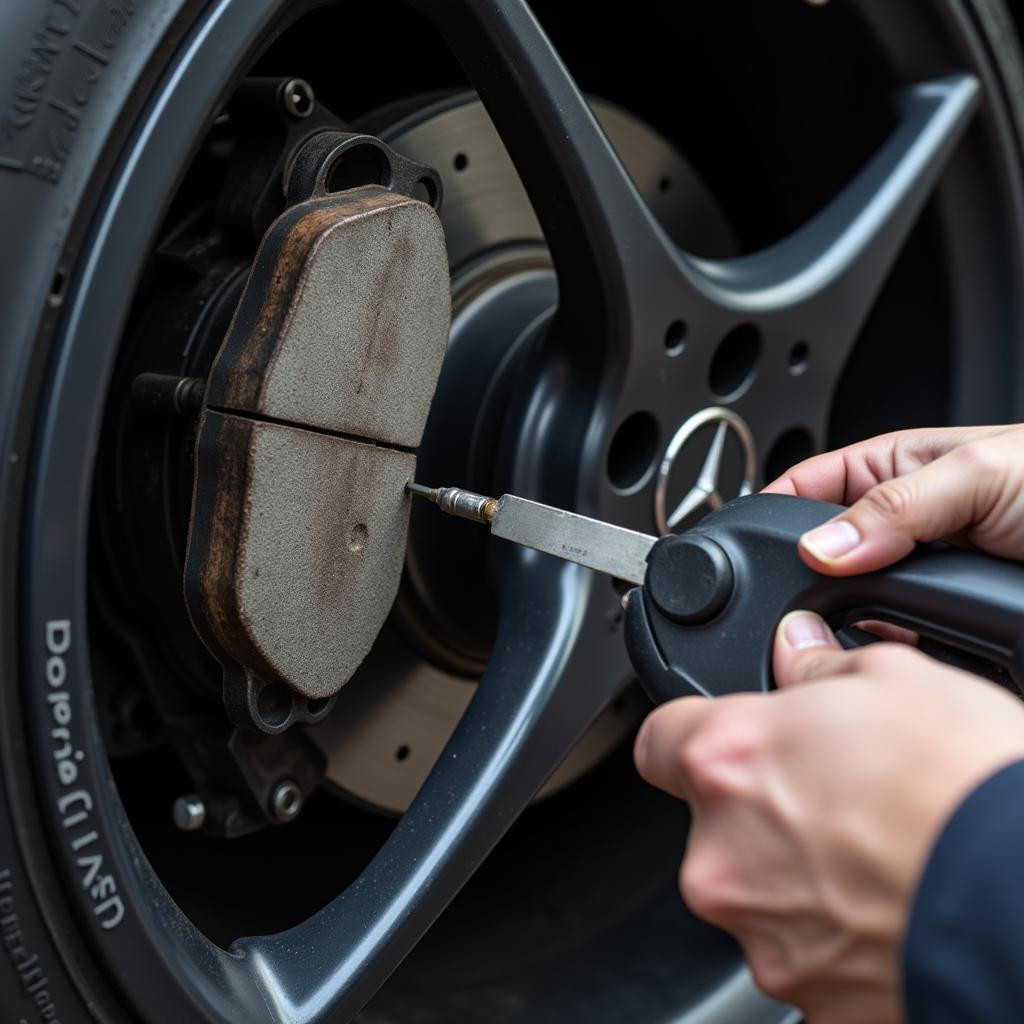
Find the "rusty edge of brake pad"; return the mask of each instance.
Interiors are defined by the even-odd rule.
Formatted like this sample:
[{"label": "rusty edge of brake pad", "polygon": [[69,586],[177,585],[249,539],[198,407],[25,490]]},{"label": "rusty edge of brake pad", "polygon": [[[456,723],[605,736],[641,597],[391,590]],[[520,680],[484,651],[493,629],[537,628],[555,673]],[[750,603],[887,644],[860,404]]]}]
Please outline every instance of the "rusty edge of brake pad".
[{"label": "rusty edge of brake pad", "polygon": [[[394,601],[403,565],[409,509],[402,487],[414,475],[415,457],[446,348],[450,314],[447,256],[440,221],[428,205],[373,187],[296,205],[269,228],[210,376],[197,435],[193,499],[184,581],[187,606],[197,632],[225,669],[225,680],[241,671],[256,688],[280,682],[307,701],[321,703],[342,688],[368,652]],[[258,721],[257,726],[278,731],[279,723]]]},{"label": "rusty edge of brake pad", "polygon": [[268,230],[256,258],[246,289],[210,374],[205,401],[209,407],[258,416],[404,448],[418,447],[444,354],[450,320],[447,256],[439,218],[427,204],[375,187],[364,187],[339,196],[311,200],[288,209]]}]

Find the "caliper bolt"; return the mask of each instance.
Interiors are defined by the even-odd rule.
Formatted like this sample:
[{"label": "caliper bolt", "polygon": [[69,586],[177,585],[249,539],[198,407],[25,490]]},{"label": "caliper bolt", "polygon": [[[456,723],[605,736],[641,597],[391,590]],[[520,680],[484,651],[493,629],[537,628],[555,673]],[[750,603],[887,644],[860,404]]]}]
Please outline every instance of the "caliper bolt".
[{"label": "caliper bolt", "polygon": [[200,378],[186,377],[148,372],[144,372],[135,377],[131,386],[131,396],[134,404],[154,414],[165,415],[177,414],[185,416],[197,414],[201,410],[206,382]]},{"label": "caliper bolt", "polygon": [[187,794],[176,799],[173,806],[173,821],[178,828],[184,831],[195,831],[202,827],[206,818],[206,808],[201,798],[194,794]]},{"label": "caliper bolt", "polygon": [[273,815],[278,822],[286,823],[295,819],[301,811],[303,806],[303,797],[301,789],[295,781],[288,779],[277,784],[273,791],[271,798],[271,808]]},{"label": "caliper bolt", "polygon": [[312,88],[306,81],[299,79],[290,79],[281,88],[280,97],[282,105],[287,115],[295,119],[303,119],[309,116],[313,112],[315,100]]}]

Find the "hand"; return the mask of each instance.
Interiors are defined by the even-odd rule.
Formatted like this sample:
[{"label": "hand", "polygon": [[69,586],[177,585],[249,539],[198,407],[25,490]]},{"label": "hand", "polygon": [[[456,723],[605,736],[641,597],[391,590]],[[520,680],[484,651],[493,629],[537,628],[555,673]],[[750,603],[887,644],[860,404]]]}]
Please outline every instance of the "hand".
[{"label": "hand", "polygon": [[900,949],[914,892],[931,847],[947,818],[974,787],[1001,767],[1024,756],[1024,706],[1007,692],[898,644],[879,644],[851,652],[842,651],[822,620],[810,613],[794,613],[781,624],[774,655],[778,694],[679,699],[654,711],[637,735],[636,766],[646,780],[691,804],[692,824],[679,882],[683,897],[696,914],[732,933],[741,943],[757,983],[768,995],[800,1007],[810,1024],[891,1024],[902,1020]]},{"label": "hand", "polygon": [[836,518],[801,538],[800,553],[810,567],[828,575],[845,575],[878,569],[908,555],[917,541],[957,538],[998,556],[1024,559],[1024,426],[995,426],[906,431],[886,435],[802,462],[764,489],[770,492],[796,495],[852,506]]},{"label": "hand", "polygon": [[[942,826],[969,791],[1001,767],[1024,756],[1024,705],[1002,690],[899,645],[885,644],[843,653],[823,620],[809,613],[795,613],[779,625],[774,668],[780,693],[675,701],[652,713],[636,739],[636,762],[643,777],[692,805],[693,824],[679,884],[693,911],[734,934],[745,950],[755,978],[767,993],[801,1007],[811,1024],[888,1024],[902,1020],[900,949],[917,880]],[[1021,426],[912,431],[889,435],[803,462],[765,489],[853,506],[800,541],[803,560],[824,574],[843,575],[877,569],[907,555],[917,541],[951,538],[1008,558],[1024,558],[1024,430]]]}]

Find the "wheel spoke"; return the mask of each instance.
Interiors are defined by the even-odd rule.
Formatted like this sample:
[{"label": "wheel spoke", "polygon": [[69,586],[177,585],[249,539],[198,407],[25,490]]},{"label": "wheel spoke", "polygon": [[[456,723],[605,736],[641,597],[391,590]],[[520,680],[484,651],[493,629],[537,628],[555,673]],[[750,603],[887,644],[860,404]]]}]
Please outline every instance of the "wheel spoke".
[{"label": "wheel spoke", "polygon": [[[402,960],[478,866],[583,732],[629,677],[621,639],[586,610],[600,603],[585,571],[530,552],[515,551],[502,577],[508,580],[502,603],[502,626],[491,663],[459,725],[417,798],[363,874],[328,906],[296,928],[274,936],[241,940],[231,950],[244,956],[237,965],[253,979],[278,1018],[292,1022],[312,1021],[329,1009],[354,1015]],[[569,658],[584,658],[587,664],[566,673]],[[622,671],[607,670],[618,658]]]},{"label": "wheel spoke", "polygon": [[560,291],[559,319],[570,328],[559,330],[564,344],[576,344],[593,359],[595,344],[626,346],[635,334],[635,319],[649,298],[668,288],[679,288],[680,274],[673,246],[656,221],[562,61],[523,0],[409,0],[437,23],[484,103],[520,175],[540,221],[556,267]]},{"label": "wheel spoke", "polygon": [[900,121],[891,136],[858,176],[814,219],[783,241],[751,256],[721,261],[690,259],[689,264],[718,305],[750,318],[784,322],[792,336],[826,337],[835,343],[833,355],[841,363],[861,327],[918,217],[971,120],[979,99],[980,85],[972,76],[958,75],[910,87],[900,95]]}]

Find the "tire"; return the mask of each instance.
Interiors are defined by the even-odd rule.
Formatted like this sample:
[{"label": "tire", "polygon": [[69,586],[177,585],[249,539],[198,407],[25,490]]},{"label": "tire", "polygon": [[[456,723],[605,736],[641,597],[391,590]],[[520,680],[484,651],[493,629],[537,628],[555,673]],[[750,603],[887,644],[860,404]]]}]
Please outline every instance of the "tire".
[{"label": "tire", "polygon": [[[154,851],[137,845],[138,821],[121,805],[127,788],[108,763],[92,693],[85,588],[90,500],[105,399],[139,275],[138,253],[149,252],[195,149],[241,73],[314,5],[266,0],[48,0],[9,0],[0,12],[0,66],[7,84],[0,116],[0,234],[8,247],[0,262],[0,566],[0,927],[6,943],[0,974],[0,1008],[13,1021],[351,1020],[390,975],[394,962],[366,974],[346,1001],[320,1011],[269,1007],[264,989],[233,990],[230,975],[196,970],[208,949],[153,868]],[[1024,68],[1008,8],[998,0],[937,0],[921,45],[920,77],[929,77],[937,65],[970,65],[986,99],[963,158],[928,213],[942,229],[912,243],[926,250],[947,232],[960,246],[944,269],[954,278],[980,262],[994,267],[975,299],[920,304],[921,286],[899,284],[883,312],[909,339],[894,353],[887,333],[868,324],[836,391],[827,440],[835,443],[924,418],[1014,420],[1024,414],[1024,305],[1008,296],[1024,294],[1024,219],[1023,212]],[[556,984],[547,965],[522,992],[488,981],[490,966],[449,994],[429,988],[438,965],[429,957],[410,962],[366,1009],[365,1020],[661,1020],[699,1004],[708,1023],[744,1007],[744,1021],[779,1024],[789,1013],[745,991],[731,1003],[735,971],[703,979],[700,999],[658,963],[623,980],[617,1004],[586,995],[587,976],[579,963]],[[864,32],[880,39],[877,60],[894,59],[895,40],[909,38],[916,14],[893,9],[864,14]],[[908,387],[924,361],[926,385],[910,400],[892,392],[866,407],[880,357],[890,359]],[[573,68],[581,60],[577,16],[544,4],[541,19]],[[805,454],[805,438],[787,433],[775,439],[769,467]],[[946,355],[929,358],[929,332],[950,323]],[[759,224],[742,243],[746,251],[773,242],[772,225]],[[561,808],[596,800],[579,788],[563,793]],[[68,422],[77,424],[80,452],[62,445]],[[978,187],[977,175],[997,166],[991,195]],[[706,180],[729,172],[710,160],[698,168]],[[111,259],[113,234],[123,238],[124,266]],[[795,201],[789,214],[794,224],[810,212]],[[101,327],[92,318],[101,307],[116,314]],[[472,915],[445,918],[449,934]],[[715,184],[716,195],[736,190],[736,181]],[[428,909],[435,918],[448,900],[437,897]],[[665,843],[677,840],[675,824],[662,829]],[[417,47],[414,31],[402,43],[408,55]],[[523,934],[537,934],[543,907]],[[696,929],[694,942],[722,942]],[[376,31],[374,20],[363,15],[359,28]],[[992,343],[967,345],[971,333]],[[901,69],[913,81],[913,59]],[[467,856],[466,879],[478,860]]]}]

